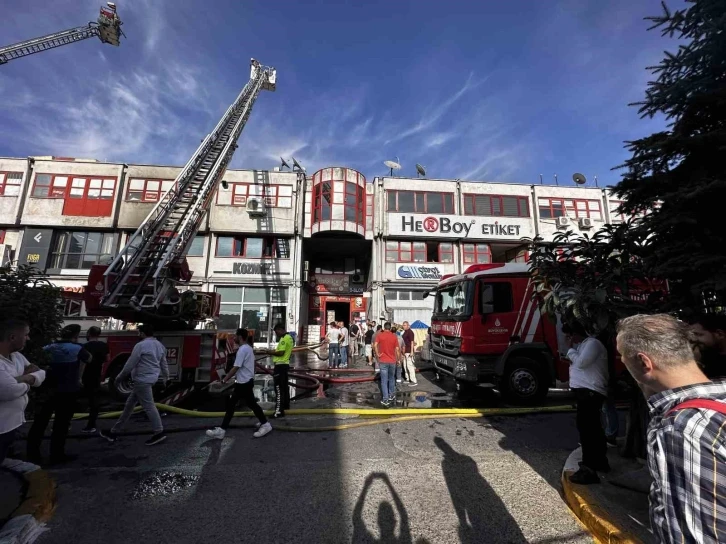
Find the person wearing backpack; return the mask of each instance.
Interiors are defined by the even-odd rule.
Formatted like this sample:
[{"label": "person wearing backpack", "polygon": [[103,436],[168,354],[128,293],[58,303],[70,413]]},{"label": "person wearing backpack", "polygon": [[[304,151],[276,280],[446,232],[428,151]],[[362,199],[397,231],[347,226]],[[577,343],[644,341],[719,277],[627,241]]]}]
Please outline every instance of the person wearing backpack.
[{"label": "person wearing backpack", "polygon": [[722,542],[726,537],[726,495],[723,491],[726,471],[726,382],[710,382],[696,362],[693,352],[693,336],[688,325],[666,314],[632,316],[619,321],[617,332],[617,348],[625,365],[647,398],[651,416],[648,428],[648,466],[653,480],[650,491],[650,510],[651,526],[657,542]]}]

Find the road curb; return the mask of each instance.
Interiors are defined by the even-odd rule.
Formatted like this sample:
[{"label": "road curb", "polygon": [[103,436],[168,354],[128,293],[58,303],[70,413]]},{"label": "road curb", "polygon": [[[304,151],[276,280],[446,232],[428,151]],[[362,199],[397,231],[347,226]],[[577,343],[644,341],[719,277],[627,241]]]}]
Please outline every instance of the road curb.
[{"label": "road curb", "polygon": [[563,469],[561,478],[564,500],[579,520],[591,533],[597,542],[608,544],[643,544],[643,541],[631,534],[621,529],[609,518],[609,514],[606,509],[599,505],[586,486],[574,484],[569,481],[569,476],[575,472],[577,467],[577,459],[582,456],[579,448],[571,453]]},{"label": "road curb", "polygon": [[22,502],[13,512],[9,520],[0,530],[0,544],[20,542],[25,543],[34,542],[41,533],[46,531],[45,524],[51,519],[56,507],[56,483],[49,473],[36,465],[17,461],[14,466],[3,465],[6,469],[21,475],[27,485]]}]

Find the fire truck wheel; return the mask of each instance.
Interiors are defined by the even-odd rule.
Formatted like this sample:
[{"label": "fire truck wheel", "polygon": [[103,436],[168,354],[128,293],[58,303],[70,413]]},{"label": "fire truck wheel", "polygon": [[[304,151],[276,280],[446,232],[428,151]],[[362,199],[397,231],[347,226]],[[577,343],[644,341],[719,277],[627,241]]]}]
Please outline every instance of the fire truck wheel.
[{"label": "fire truck wheel", "polygon": [[116,378],[123,368],[126,361],[124,360],[118,360],[113,363],[113,365],[109,371],[109,390],[113,397],[119,400],[125,400],[130,394],[132,390],[132,385],[130,377],[120,382]]},{"label": "fire truck wheel", "polygon": [[543,374],[542,367],[537,361],[524,357],[513,357],[506,365],[501,384],[502,393],[511,402],[522,405],[534,405],[541,404],[546,397],[548,390],[547,380]]}]

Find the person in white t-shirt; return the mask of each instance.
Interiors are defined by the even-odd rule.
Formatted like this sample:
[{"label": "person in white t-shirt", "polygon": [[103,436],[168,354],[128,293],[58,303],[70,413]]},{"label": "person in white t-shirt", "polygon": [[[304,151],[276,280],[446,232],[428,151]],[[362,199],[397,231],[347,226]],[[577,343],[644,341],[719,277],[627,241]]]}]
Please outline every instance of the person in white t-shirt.
[{"label": "person in white t-shirt", "polygon": [[29,362],[20,352],[26,345],[30,329],[26,322],[15,320],[7,320],[0,323],[0,465],[4,461],[20,427],[25,423],[24,413],[28,402],[28,392],[31,387],[38,387],[45,380],[45,372]]},{"label": "person in white t-shirt", "polygon": [[340,347],[341,333],[337,323],[332,321],[329,325],[325,340],[328,344],[329,352],[329,368],[339,368],[341,361],[341,356]]},{"label": "person in white t-shirt", "polygon": [[341,335],[340,345],[341,359],[341,368],[347,368],[348,364],[348,354],[350,340],[349,337],[349,332],[345,325],[343,321],[339,321],[338,325]]},{"label": "person in white t-shirt", "polygon": [[607,472],[611,469],[607,457],[607,443],[600,417],[602,406],[607,397],[609,372],[607,349],[598,339],[588,336],[581,324],[574,323],[570,325],[563,325],[562,330],[571,346],[567,353],[567,357],[570,361],[570,388],[575,394],[577,402],[576,424],[579,432],[582,449],[582,460],[579,470],[569,478],[573,483],[586,484],[599,483],[598,471]]},{"label": "person in white t-shirt", "polygon": [[235,378],[233,393],[228,397],[225,415],[221,426],[206,431],[207,436],[214,439],[224,439],[237,405],[241,399],[258,419],[258,430],[252,435],[257,438],[262,437],[272,431],[272,427],[258,403],[254,395],[254,389],[255,361],[253,349],[248,343],[249,332],[243,328],[236,330],[236,341],[239,346],[233,367],[230,371],[221,381],[225,384]]}]

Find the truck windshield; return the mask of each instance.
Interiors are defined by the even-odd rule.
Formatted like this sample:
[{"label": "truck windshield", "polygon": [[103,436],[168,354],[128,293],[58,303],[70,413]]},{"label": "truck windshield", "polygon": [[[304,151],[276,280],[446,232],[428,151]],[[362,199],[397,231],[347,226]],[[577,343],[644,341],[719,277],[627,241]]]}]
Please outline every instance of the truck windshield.
[{"label": "truck windshield", "polygon": [[437,290],[436,296],[434,313],[438,316],[443,317],[457,317],[466,316],[471,313],[471,302],[472,298],[470,294],[472,283],[471,281],[465,281],[448,285]]}]

